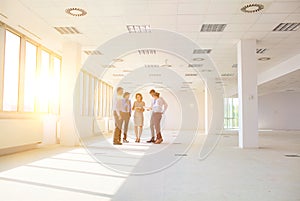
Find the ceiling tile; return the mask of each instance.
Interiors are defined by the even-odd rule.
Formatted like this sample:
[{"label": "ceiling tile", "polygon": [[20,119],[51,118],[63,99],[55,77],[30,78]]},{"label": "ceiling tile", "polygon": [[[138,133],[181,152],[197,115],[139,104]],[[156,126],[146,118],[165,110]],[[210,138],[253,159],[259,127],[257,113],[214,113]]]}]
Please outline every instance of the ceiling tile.
[{"label": "ceiling tile", "polygon": [[169,15],[167,16],[150,16],[150,24],[153,25],[167,25],[171,24],[172,25],[176,25],[177,21],[177,16],[175,15]]},{"label": "ceiling tile", "polygon": [[202,24],[204,19],[204,15],[178,15],[177,18],[177,23],[181,25],[181,24],[188,25],[192,25],[190,24],[197,25]]},{"label": "ceiling tile", "polygon": [[229,22],[230,23],[236,23],[234,24],[241,23],[245,23],[249,24],[254,23],[258,20],[261,15],[262,14],[254,13],[250,14],[246,13],[242,13],[240,14],[236,14],[232,15],[232,17]]},{"label": "ceiling tile", "polygon": [[201,3],[197,2],[199,3],[179,3],[178,6],[178,14],[186,14],[190,15],[201,14],[206,14],[207,10],[209,6],[209,3],[205,2]]},{"label": "ceiling tile", "polygon": [[210,15],[205,15],[205,18],[204,23],[210,24],[214,23],[219,24],[226,24],[230,22],[234,15],[229,15],[231,14],[225,15],[218,14],[214,15],[208,14]]},{"label": "ceiling tile", "polygon": [[234,1],[224,2],[219,1],[217,2],[211,2],[211,3],[208,9],[207,13],[210,14],[235,14],[239,11],[241,6],[240,7],[240,2],[232,2]]},{"label": "ceiling tile", "polygon": [[264,12],[267,13],[290,13],[294,11],[299,7],[300,7],[300,2],[290,2],[286,1],[284,2],[274,2],[267,7]]},{"label": "ceiling tile", "polygon": [[257,23],[278,23],[278,24],[284,20],[288,17],[288,14],[264,14],[258,19]]},{"label": "ceiling tile", "polygon": [[177,4],[154,4],[150,3],[149,8],[149,15],[176,15],[177,13]]},{"label": "ceiling tile", "polygon": [[228,24],[225,29],[224,32],[238,32],[245,31],[249,30],[249,29],[251,26],[251,24]]},{"label": "ceiling tile", "polygon": [[255,39],[260,40],[265,37],[268,33],[269,32],[246,32],[242,37],[242,39]]},{"label": "ceiling tile", "polygon": [[271,32],[274,28],[275,27],[279,24],[275,23],[269,23],[267,24],[255,24],[251,26],[249,30],[254,32],[265,31]]},{"label": "ceiling tile", "polygon": [[200,25],[177,25],[177,31],[182,32],[199,32],[200,28]]}]

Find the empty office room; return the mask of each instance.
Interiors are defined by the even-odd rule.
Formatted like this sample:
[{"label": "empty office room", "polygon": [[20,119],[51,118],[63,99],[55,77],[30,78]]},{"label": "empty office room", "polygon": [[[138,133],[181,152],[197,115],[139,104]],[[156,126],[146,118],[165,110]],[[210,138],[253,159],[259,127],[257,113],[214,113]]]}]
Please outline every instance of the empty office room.
[{"label": "empty office room", "polygon": [[0,0],[0,201],[165,201],[254,201],[300,201],[300,4],[298,0],[51,0]]}]

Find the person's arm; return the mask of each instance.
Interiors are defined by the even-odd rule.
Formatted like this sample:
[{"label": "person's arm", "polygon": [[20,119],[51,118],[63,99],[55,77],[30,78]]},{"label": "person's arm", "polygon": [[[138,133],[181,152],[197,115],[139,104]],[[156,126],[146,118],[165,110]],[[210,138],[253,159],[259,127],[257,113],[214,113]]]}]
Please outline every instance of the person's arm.
[{"label": "person's arm", "polygon": [[141,111],[144,112],[145,111],[144,106],[145,108],[145,102],[143,100],[142,105]]},{"label": "person's arm", "polygon": [[134,102],[132,109],[133,110],[135,110],[135,106],[136,102]]},{"label": "person's arm", "polygon": [[163,102],[163,104],[164,108],[163,113],[165,113],[168,107],[168,105],[166,101],[162,98]]}]

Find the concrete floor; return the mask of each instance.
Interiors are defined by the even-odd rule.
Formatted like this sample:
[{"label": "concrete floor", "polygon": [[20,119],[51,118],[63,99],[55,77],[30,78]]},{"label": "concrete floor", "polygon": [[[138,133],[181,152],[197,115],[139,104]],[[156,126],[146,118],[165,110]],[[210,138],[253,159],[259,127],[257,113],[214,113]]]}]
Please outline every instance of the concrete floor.
[{"label": "concrete floor", "polygon": [[117,201],[197,201],[201,200],[218,201],[251,201],[255,200],[264,201],[300,201],[300,157],[285,157],[286,154],[300,154],[300,132],[260,132],[260,149],[238,149],[237,144],[237,135],[222,135],[219,142],[211,154],[204,160],[199,160],[199,153],[206,138],[204,135],[198,135],[188,151],[184,152],[188,141],[176,141],[174,132],[165,132],[165,142],[161,145],[150,145],[146,143],[136,144],[132,142],[120,147],[112,147],[110,141],[93,141],[87,144],[85,148],[71,148],[59,146],[49,146],[25,152],[0,157],[0,201],[7,201],[55,201],[68,201],[72,200],[89,201],[104,201],[108,200]]}]

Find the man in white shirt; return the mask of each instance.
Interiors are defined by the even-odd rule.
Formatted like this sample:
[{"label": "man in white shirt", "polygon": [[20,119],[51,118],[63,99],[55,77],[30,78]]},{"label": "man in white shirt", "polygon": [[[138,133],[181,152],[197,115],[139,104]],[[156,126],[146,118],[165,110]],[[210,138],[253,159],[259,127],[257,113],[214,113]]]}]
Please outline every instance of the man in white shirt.
[{"label": "man in white shirt", "polygon": [[115,127],[113,140],[113,144],[116,145],[122,145],[121,140],[121,134],[122,124],[121,126],[122,120],[121,114],[122,108],[123,89],[122,87],[118,87],[115,94],[114,93],[113,102],[113,112],[115,123]]},{"label": "man in white shirt", "polygon": [[[152,113],[150,122],[150,126],[152,138],[148,141],[147,141],[148,143],[153,142],[156,144],[160,144],[163,141],[161,133],[161,125],[160,127],[162,115],[167,110],[168,106],[168,105],[165,100],[161,97],[159,96],[161,95],[153,90],[151,90],[150,93],[154,99],[151,107]],[[154,141],[154,130],[155,128],[157,138]]]}]

